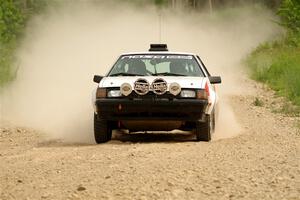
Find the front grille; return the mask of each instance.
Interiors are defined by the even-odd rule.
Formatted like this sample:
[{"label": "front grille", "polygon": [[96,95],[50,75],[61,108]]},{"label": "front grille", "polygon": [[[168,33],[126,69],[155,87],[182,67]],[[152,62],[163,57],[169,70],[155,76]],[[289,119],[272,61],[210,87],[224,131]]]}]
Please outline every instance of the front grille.
[{"label": "front grille", "polygon": [[176,97],[168,92],[164,94],[160,95],[153,93],[155,92],[150,91],[145,95],[140,95],[134,92],[133,92],[126,98],[133,99],[173,99],[178,97],[178,96]]},{"label": "front grille", "polygon": [[184,119],[185,118],[189,118],[190,116],[197,117],[198,117],[198,114],[190,115],[193,113],[181,113],[183,112],[177,113],[159,112],[134,112],[132,113],[114,113],[113,116],[116,117],[122,117],[135,118],[139,119],[140,118],[162,118],[160,119],[167,118],[180,118]]}]

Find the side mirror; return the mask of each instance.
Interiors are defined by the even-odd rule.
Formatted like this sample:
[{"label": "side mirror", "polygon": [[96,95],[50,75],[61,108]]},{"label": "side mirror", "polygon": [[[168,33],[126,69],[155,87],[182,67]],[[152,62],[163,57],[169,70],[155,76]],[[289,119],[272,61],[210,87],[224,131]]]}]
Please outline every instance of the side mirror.
[{"label": "side mirror", "polygon": [[219,76],[209,76],[210,83],[213,84],[219,84],[223,81],[221,81],[221,77]]},{"label": "side mirror", "polygon": [[94,76],[93,81],[96,83],[100,83],[101,79],[102,81],[103,76],[95,75]]}]

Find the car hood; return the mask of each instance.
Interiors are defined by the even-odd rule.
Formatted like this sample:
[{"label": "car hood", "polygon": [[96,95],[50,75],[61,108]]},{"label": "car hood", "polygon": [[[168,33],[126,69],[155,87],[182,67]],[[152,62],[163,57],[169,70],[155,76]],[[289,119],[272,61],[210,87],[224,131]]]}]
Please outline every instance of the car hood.
[{"label": "car hood", "polygon": [[151,84],[155,79],[159,78],[164,79],[167,83],[168,85],[175,82],[179,84],[182,88],[199,88],[197,89],[203,88],[207,79],[208,78],[202,77],[197,77],[169,76],[123,76],[120,76],[116,77],[104,77],[101,81],[99,85],[99,87],[106,87],[104,88],[111,87],[119,87],[124,83],[128,83],[132,86],[133,86],[135,81],[140,78],[145,79]]}]

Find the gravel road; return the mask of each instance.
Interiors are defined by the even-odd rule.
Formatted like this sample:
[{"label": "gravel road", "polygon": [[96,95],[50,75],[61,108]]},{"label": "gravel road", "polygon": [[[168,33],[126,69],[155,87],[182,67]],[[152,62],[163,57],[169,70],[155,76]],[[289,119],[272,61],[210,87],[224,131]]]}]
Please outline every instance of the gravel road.
[{"label": "gravel road", "polygon": [[[253,92],[249,94],[231,96],[230,101],[242,129],[241,135],[231,138],[214,140],[210,143],[193,141],[193,136],[182,134],[157,134],[153,135],[147,134],[128,135],[116,134],[111,142],[101,145],[87,144],[65,144],[59,141],[47,141],[39,132],[25,128],[1,124],[0,132],[0,200],[13,199],[181,199],[288,199],[293,200],[300,199],[300,134],[295,125],[299,119],[272,112],[280,105],[280,99],[274,97],[273,93],[262,86],[249,80],[245,80],[247,85]],[[254,106],[253,102],[257,96],[263,102],[263,106]]]}]

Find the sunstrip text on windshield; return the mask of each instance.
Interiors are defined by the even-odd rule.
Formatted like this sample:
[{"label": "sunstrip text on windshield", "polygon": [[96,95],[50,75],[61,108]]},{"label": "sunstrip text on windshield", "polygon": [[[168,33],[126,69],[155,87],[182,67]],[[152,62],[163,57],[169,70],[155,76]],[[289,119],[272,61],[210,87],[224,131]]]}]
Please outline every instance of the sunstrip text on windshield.
[{"label": "sunstrip text on windshield", "polygon": [[127,55],[129,56],[124,56],[120,59],[186,59],[190,60],[194,58],[192,56],[178,55]]}]

